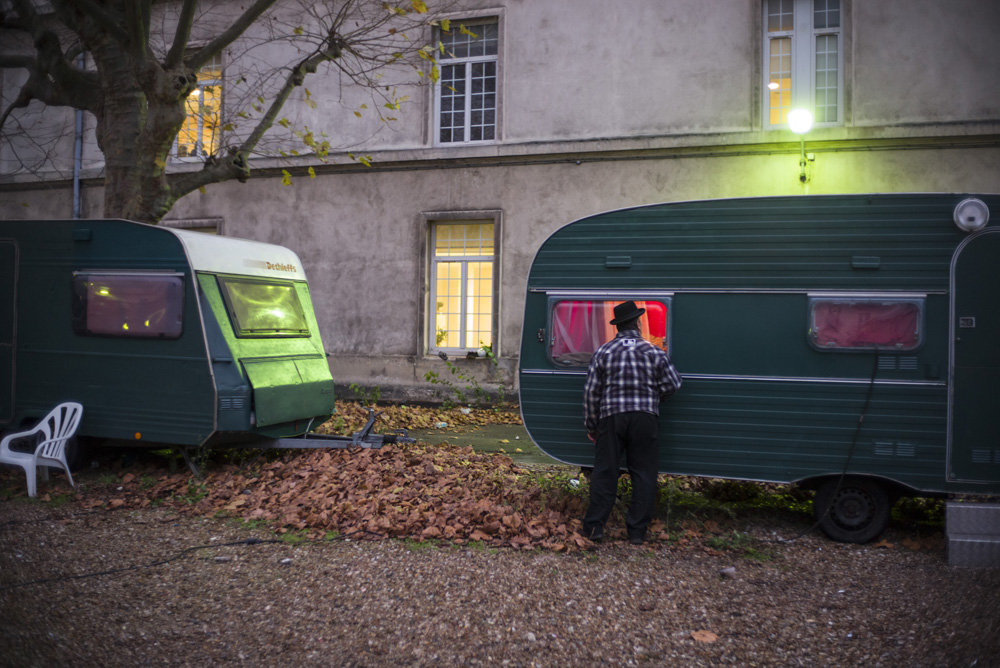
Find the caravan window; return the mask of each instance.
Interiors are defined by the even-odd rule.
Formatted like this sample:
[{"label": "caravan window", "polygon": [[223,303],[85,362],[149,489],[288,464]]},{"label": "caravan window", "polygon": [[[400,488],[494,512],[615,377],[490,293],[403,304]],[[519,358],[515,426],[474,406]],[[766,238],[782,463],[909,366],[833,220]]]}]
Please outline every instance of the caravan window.
[{"label": "caravan window", "polygon": [[220,276],[219,280],[230,317],[237,336],[241,338],[262,337],[309,337],[308,324],[293,283],[288,281],[255,279],[240,277],[228,277]]},{"label": "caravan window", "polygon": [[74,274],[73,315],[73,327],[76,334],[88,336],[112,336],[116,337],[177,339],[181,336],[183,323],[184,280],[180,274],[144,274],[87,272]]},{"label": "caravan window", "polygon": [[889,350],[908,351],[916,349],[921,344],[922,314],[922,300],[851,299],[847,298],[815,298],[810,299],[809,337],[811,345],[821,350]]},{"label": "caravan window", "polygon": [[[559,366],[588,366],[592,355],[599,346],[615,337],[618,328],[608,323],[614,318],[613,308],[623,300],[598,301],[594,300],[562,300],[553,302],[551,308],[550,358]],[[637,307],[647,309],[640,319],[640,327],[644,338],[667,352],[668,346],[669,301],[636,301]]]}]

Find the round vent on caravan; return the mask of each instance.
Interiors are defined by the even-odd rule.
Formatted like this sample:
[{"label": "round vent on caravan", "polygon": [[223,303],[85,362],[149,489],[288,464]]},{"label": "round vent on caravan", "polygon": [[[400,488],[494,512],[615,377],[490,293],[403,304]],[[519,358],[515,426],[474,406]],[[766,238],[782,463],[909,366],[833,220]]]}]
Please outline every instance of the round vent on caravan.
[{"label": "round vent on caravan", "polygon": [[989,219],[989,210],[986,204],[982,201],[976,198],[967,198],[959,203],[954,210],[954,221],[958,228],[967,232],[975,232],[985,227]]}]

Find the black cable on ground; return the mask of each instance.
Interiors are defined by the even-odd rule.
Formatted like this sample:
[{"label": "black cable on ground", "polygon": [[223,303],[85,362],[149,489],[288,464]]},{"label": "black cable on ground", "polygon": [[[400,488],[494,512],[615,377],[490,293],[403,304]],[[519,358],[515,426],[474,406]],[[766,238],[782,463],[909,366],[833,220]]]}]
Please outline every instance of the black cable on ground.
[{"label": "black cable on ground", "polygon": [[299,546],[307,544],[316,544],[348,539],[359,534],[365,534],[385,539],[385,535],[362,529],[345,534],[317,539],[304,539],[294,544],[282,539],[269,539],[251,538],[229,542],[194,546],[186,548],[170,557],[143,564],[136,565],[80,574],[58,576],[25,581],[8,585],[0,586],[0,592],[29,586],[84,579],[133,571],[150,568],[167,564],[177,560],[191,552],[203,549],[238,546],[248,546],[266,544],[282,544],[292,546]]},{"label": "black cable on ground", "polygon": [[94,514],[106,511],[102,510],[87,510],[69,514],[61,518],[45,517],[29,519],[23,519],[7,520],[0,523],[0,528],[13,525],[24,524],[39,523],[49,521],[59,521],[71,517],[76,517]]}]

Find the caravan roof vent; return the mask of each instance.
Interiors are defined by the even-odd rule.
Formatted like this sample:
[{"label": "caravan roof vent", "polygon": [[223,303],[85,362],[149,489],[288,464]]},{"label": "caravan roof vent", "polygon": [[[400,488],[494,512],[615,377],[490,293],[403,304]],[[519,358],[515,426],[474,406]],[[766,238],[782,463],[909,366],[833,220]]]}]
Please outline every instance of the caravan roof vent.
[{"label": "caravan roof vent", "polygon": [[976,198],[967,198],[959,203],[954,210],[954,223],[962,230],[968,232],[975,232],[985,227],[989,219],[989,210],[986,204],[982,201]]}]

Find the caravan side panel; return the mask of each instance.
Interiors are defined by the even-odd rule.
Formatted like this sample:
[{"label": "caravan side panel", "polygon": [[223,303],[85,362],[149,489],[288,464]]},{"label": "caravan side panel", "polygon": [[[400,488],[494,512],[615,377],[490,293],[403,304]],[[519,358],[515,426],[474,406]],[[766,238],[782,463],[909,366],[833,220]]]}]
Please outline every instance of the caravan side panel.
[{"label": "caravan side panel", "polygon": [[[124,221],[5,221],[0,228],[0,237],[17,237],[20,250],[18,297],[14,423],[39,418],[60,401],[76,400],[86,407],[79,433],[87,436],[136,442],[194,445],[204,442],[214,430],[215,395],[199,313],[195,281],[179,242],[168,230]],[[108,309],[116,297],[113,286],[103,290],[103,330],[87,333],[86,312],[80,314],[79,290],[85,281],[99,294],[101,277],[113,277],[120,274],[178,276],[183,287],[183,311],[178,335],[163,339],[133,336],[145,323],[130,321],[133,314],[121,310],[120,334],[112,333],[109,323],[116,316]]]},{"label": "caravan side panel", "polygon": [[[848,472],[878,476],[921,491],[982,490],[979,486],[950,483],[945,473],[948,443],[950,264],[957,245],[968,236],[952,224],[954,206],[968,195],[855,195],[726,200],[658,205],[605,213],[572,223],[553,234],[540,248],[529,272],[520,362],[520,400],[526,428],[539,446],[556,459],[583,466],[592,465],[593,449],[582,427],[582,392],[587,362],[555,354],[556,338],[567,336],[558,303],[609,304],[626,299],[658,300],[668,306],[664,344],[685,381],[681,391],[661,407],[660,469],[666,473],[787,482]],[[905,305],[909,333],[890,344],[835,341],[819,336],[816,313],[845,308],[853,317]],[[1000,212],[1000,197],[980,196],[996,212]]]}]

